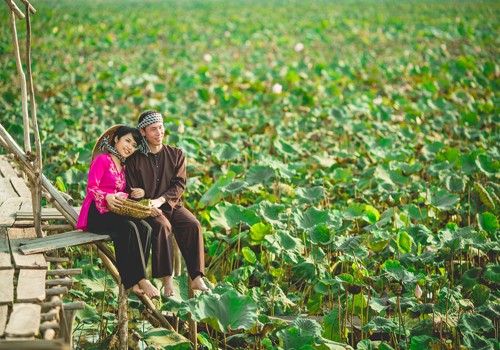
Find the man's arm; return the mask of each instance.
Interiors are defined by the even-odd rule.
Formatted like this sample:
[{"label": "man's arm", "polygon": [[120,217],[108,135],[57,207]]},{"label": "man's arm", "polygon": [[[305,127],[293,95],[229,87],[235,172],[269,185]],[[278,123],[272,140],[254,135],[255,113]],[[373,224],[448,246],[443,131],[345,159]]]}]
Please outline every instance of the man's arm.
[{"label": "man's arm", "polygon": [[171,208],[174,208],[180,200],[182,195],[186,188],[186,161],[185,156],[183,150],[179,148],[175,148],[177,153],[176,158],[175,170],[170,182],[170,185],[166,192],[162,194],[160,198],[164,198],[165,202],[168,203]]}]

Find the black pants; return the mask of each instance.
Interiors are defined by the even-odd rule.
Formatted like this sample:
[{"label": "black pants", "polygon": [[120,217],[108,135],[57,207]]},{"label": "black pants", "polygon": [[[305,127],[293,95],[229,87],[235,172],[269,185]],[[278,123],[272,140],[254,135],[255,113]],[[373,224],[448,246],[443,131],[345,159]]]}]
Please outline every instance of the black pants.
[{"label": "black pants", "polygon": [[108,234],[113,240],[115,251],[117,267],[122,283],[126,289],[130,288],[141,280],[148,277],[146,267],[149,258],[149,254],[151,246],[151,236],[152,228],[146,221],[124,216],[111,212],[101,214],[97,209],[94,202],[92,202],[89,210],[87,227],[88,231],[100,234]]}]

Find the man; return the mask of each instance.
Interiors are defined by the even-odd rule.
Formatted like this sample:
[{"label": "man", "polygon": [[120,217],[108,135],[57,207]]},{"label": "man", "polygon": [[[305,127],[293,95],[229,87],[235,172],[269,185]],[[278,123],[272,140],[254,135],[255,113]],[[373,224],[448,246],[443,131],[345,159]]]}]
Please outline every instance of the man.
[{"label": "man", "polygon": [[141,152],[136,152],[127,161],[126,175],[127,185],[130,191],[140,192],[143,198],[150,198],[152,206],[152,217],[146,218],[152,229],[152,277],[163,279],[165,297],[170,297],[174,295],[173,280],[173,249],[172,232],[174,233],[177,243],[186,263],[187,269],[192,281],[191,285],[192,289],[204,291],[208,289],[203,280],[204,272],[204,244],[200,223],[193,214],[183,207],[181,197],[185,190],[186,184],[186,163],[184,153],[182,149],[163,144],[164,130],[162,115],[155,111],[146,111],[140,115],[138,122],[138,128],[144,139]]}]

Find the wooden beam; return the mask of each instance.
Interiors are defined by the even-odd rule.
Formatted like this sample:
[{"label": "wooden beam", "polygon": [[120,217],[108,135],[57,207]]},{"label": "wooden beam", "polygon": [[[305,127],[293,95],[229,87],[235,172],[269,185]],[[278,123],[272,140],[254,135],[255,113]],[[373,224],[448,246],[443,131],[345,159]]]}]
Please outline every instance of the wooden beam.
[{"label": "wooden beam", "polygon": [[47,272],[47,276],[63,276],[78,275],[82,273],[82,269],[80,268],[74,268],[70,269],[60,269],[48,270]]},{"label": "wooden beam", "polygon": [[77,230],[79,231],[72,231],[48,236],[31,240],[20,246],[20,250],[24,255],[43,252],[51,250],[91,243],[99,241],[106,241],[112,239],[107,235],[101,235]]},{"label": "wooden beam", "polygon": [[10,350],[14,349],[19,350],[48,350],[46,349],[55,350],[69,350],[71,349],[69,344],[65,344],[62,340],[47,340],[37,339],[35,340],[16,340],[0,341],[0,350]]}]

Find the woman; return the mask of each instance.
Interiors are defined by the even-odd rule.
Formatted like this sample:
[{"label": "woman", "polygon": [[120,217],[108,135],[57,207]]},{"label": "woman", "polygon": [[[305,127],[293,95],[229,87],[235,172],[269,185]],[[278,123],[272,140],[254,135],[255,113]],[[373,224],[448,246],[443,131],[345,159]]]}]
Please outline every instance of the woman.
[{"label": "woman", "polygon": [[[125,161],[136,149],[142,138],[138,130],[129,126],[116,125],[105,132],[97,142],[93,154],[100,153],[93,160],[90,166],[88,178],[87,195],[83,203],[77,224],[77,228],[100,234],[107,234],[112,237],[114,243],[117,267],[124,287],[139,295],[146,295],[151,298],[159,297],[159,290],[147,279],[146,265],[148,260],[151,243],[151,227],[146,221],[120,215],[110,211],[110,209],[118,208],[128,195],[122,192],[125,188]],[[144,190],[134,187],[129,195],[133,198],[139,198],[144,196]]]}]

